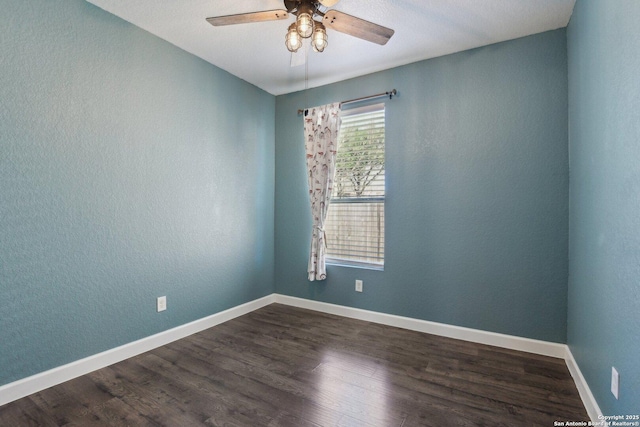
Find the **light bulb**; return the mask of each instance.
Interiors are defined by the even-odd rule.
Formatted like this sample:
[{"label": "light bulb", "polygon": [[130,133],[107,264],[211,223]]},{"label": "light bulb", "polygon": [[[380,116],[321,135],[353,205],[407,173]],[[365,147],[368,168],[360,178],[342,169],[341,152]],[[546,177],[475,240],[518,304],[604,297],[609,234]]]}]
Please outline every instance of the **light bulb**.
[{"label": "light bulb", "polygon": [[312,44],[314,51],[319,52],[323,52],[328,44],[327,35],[324,25],[320,22],[315,22],[315,26],[312,39]]},{"label": "light bulb", "polygon": [[296,52],[302,45],[302,41],[296,29],[295,23],[292,23],[288,29],[285,39],[285,44],[287,48],[290,52]]},{"label": "light bulb", "polygon": [[304,4],[299,7],[296,23],[297,33],[303,38],[307,38],[311,36],[313,32],[314,27],[313,12],[312,8],[308,4]]}]

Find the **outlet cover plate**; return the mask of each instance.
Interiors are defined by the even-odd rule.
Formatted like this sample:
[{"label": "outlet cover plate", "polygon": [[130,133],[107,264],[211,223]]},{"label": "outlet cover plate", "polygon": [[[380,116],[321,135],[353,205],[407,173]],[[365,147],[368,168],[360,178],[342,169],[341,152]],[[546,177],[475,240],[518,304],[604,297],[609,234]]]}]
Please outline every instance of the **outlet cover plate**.
[{"label": "outlet cover plate", "polygon": [[167,309],[167,305],[166,296],[162,296],[157,298],[157,312],[165,311]]},{"label": "outlet cover plate", "polygon": [[363,281],[361,280],[356,280],[355,283],[355,288],[356,292],[363,292]]},{"label": "outlet cover plate", "polygon": [[619,374],[615,367],[612,367],[611,386],[611,391],[615,398],[618,399],[619,397]]}]

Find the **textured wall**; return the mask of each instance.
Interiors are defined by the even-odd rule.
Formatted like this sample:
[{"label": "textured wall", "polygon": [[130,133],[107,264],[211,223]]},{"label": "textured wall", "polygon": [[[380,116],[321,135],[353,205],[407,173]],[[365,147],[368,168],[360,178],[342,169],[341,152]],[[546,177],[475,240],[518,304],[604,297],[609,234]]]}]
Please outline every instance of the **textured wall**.
[{"label": "textured wall", "polygon": [[[268,94],[81,0],[4,0],[0,17],[0,358],[0,385],[188,322],[273,292],[274,132],[275,98]],[[168,311],[155,313],[155,297],[168,295]]]},{"label": "textured wall", "polygon": [[[491,331],[558,342],[566,341],[568,242],[567,62],[566,53],[566,32],[562,29],[422,62],[315,89],[276,97],[276,288],[278,293],[372,310]],[[296,115],[296,109],[377,93],[396,87],[400,95],[387,103],[387,151],[386,260],[384,272],[329,266],[326,282],[307,282],[306,272],[310,227],[302,135],[302,118]],[[354,293],[354,279],[364,279],[364,293]]]},{"label": "textured wall", "polygon": [[[570,257],[568,327],[568,343],[602,411],[607,415],[640,414],[640,118],[640,33],[637,28],[640,17],[640,2],[635,0],[619,1],[584,1],[578,0],[568,30],[570,168],[571,172],[570,201]],[[617,401],[610,391],[611,366],[616,367],[620,374],[620,397]]]}]

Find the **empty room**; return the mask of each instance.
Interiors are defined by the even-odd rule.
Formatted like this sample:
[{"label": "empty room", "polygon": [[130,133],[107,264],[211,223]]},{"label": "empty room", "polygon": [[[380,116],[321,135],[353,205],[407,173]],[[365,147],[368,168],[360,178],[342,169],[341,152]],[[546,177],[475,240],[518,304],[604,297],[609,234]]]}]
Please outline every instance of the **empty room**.
[{"label": "empty room", "polygon": [[1,0],[0,27],[0,426],[476,426],[640,426],[640,30],[640,2],[631,0],[169,0]]}]

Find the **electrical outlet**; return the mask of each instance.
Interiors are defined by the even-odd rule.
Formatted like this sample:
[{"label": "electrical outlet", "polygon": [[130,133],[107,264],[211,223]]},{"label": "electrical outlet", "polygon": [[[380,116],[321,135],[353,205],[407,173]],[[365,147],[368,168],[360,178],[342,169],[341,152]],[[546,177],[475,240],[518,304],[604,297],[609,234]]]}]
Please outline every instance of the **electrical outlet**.
[{"label": "electrical outlet", "polygon": [[358,292],[363,292],[363,281],[361,280],[356,280],[355,283],[355,291]]},{"label": "electrical outlet", "polygon": [[611,384],[611,391],[615,398],[618,399],[619,397],[619,374],[615,367],[612,367]]},{"label": "electrical outlet", "polygon": [[157,298],[157,312],[165,311],[167,308],[167,303],[166,296],[162,296]]}]

